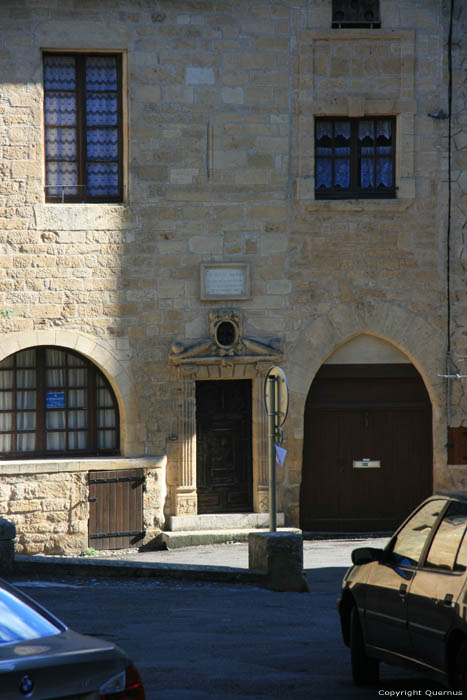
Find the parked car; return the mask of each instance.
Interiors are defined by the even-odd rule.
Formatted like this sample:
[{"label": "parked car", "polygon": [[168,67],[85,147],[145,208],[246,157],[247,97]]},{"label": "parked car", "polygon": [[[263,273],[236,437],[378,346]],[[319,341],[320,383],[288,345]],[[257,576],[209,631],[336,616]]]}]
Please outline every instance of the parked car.
[{"label": "parked car", "polygon": [[142,681],[136,668],[122,650],[110,642],[76,633],[69,629],[65,625],[32,599],[4,581],[0,580],[0,700],[7,700],[56,700],[145,700],[145,695]]},{"label": "parked car", "polygon": [[427,499],[410,515],[394,534],[384,550],[366,547],[355,549],[352,553],[353,566],[348,570],[344,578],[338,605],[344,642],[350,649],[353,679],[357,685],[378,681],[379,662],[408,665],[452,688],[467,693],[467,494],[438,494]]}]

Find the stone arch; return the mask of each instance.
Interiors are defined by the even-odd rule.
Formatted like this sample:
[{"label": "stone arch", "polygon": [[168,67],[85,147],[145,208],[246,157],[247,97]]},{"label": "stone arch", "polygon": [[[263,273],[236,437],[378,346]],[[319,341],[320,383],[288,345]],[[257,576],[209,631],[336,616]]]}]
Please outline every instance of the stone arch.
[{"label": "stone arch", "polygon": [[422,376],[434,408],[441,409],[444,397],[444,382],[438,376],[445,350],[443,335],[439,329],[419,315],[401,307],[389,304],[376,305],[362,309],[355,305],[341,304],[333,309],[326,317],[320,317],[311,321],[302,333],[289,357],[288,366],[288,378],[290,391],[304,402],[312,381],[319,368],[337,349],[356,336],[364,334],[376,336],[394,346],[408,358]]},{"label": "stone arch", "polygon": [[63,347],[78,352],[84,356],[101,370],[109,382],[115,394],[119,407],[120,419],[121,453],[126,456],[133,431],[130,416],[134,413],[132,409],[131,384],[128,370],[124,363],[116,357],[114,348],[106,340],[96,339],[74,331],[54,330],[42,331],[38,330],[31,332],[20,332],[8,334],[0,337],[0,361],[13,354],[27,348],[46,345]]},{"label": "stone arch", "polygon": [[[337,349],[356,336],[364,334],[375,336],[394,346],[408,358],[421,375],[432,404],[433,428],[433,481],[435,489],[442,486],[445,479],[446,447],[446,419],[445,412],[446,390],[444,379],[437,377],[444,365],[445,347],[444,335],[439,329],[421,316],[402,307],[387,303],[365,305],[341,304],[333,308],[328,315],[313,319],[304,329],[288,358],[287,371],[291,401],[291,408],[289,415],[293,416],[294,425],[289,424],[294,436],[294,444],[289,465],[300,475],[302,470],[301,453],[303,442],[303,421],[306,399],[313,380],[320,367]],[[297,521],[297,511],[293,509],[292,519]]]}]

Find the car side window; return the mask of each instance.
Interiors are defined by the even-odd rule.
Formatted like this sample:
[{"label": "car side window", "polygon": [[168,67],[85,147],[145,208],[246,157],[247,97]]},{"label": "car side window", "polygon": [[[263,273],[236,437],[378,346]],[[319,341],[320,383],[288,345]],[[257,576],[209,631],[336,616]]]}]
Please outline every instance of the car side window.
[{"label": "car side window", "polygon": [[400,564],[413,565],[417,564],[427,539],[446,501],[441,499],[428,502],[414,514],[414,515],[399,532],[396,536],[391,548],[392,550],[392,560]]},{"label": "car side window", "polygon": [[431,545],[426,559],[425,566],[432,568],[439,568],[449,570],[453,570],[457,555],[466,530],[467,520],[467,504],[457,502],[453,502],[449,507],[438,528]]},{"label": "car side window", "polygon": [[467,528],[464,532],[464,535],[458,551],[457,556],[454,567],[454,571],[464,572],[467,568]]}]

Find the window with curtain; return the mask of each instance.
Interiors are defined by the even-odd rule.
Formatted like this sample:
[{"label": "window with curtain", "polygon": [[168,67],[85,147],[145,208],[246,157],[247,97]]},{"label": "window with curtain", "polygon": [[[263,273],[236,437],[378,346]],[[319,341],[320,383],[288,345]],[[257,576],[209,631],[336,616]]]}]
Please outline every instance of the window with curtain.
[{"label": "window with curtain", "polygon": [[107,202],[122,201],[122,99],[121,56],[112,54],[71,54],[45,53],[43,57],[44,77],[44,95],[46,184],[45,188],[46,202]]},{"label": "window with curtain", "polygon": [[0,365],[0,458],[24,458],[39,456],[119,454],[119,422],[117,402],[109,384],[98,368],[81,356],[65,349],[52,347],[40,347],[21,351],[5,359]]},{"label": "window with curtain", "polygon": [[315,118],[315,195],[317,199],[380,198],[395,198],[395,117],[383,117],[373,118]]}]

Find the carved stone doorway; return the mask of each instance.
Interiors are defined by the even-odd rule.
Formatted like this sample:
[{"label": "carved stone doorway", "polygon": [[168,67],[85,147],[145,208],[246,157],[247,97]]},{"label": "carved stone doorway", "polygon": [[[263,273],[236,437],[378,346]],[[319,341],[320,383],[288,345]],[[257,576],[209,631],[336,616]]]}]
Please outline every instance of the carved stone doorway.
[{"label": "carved stone doorway", "polygon": [[[267,424],[264,411],[264,379],[268,370],[282,359],[282,345],[280,339],[274,338],[267,341],[243,336],[242,313],[232,310],[209,312],[209,338],[202,338],[188,346],[179,341],[173,344],[169,359],[174,371],[174,379],[179,397],[177,404],[179,423],[175,438],[178,443],[178,474],[170,486],[172,515],[187,516],[212,513],[268,512],[268,453]],[[228,462],[233,452],[235,461]]]},{"label": "carved stone doorway", "polygon": [[217,381],[197,381],[196,386],[197,478],[198,514],[248,512],[252,511],[252,405],[251,380],[219,380]]}]

